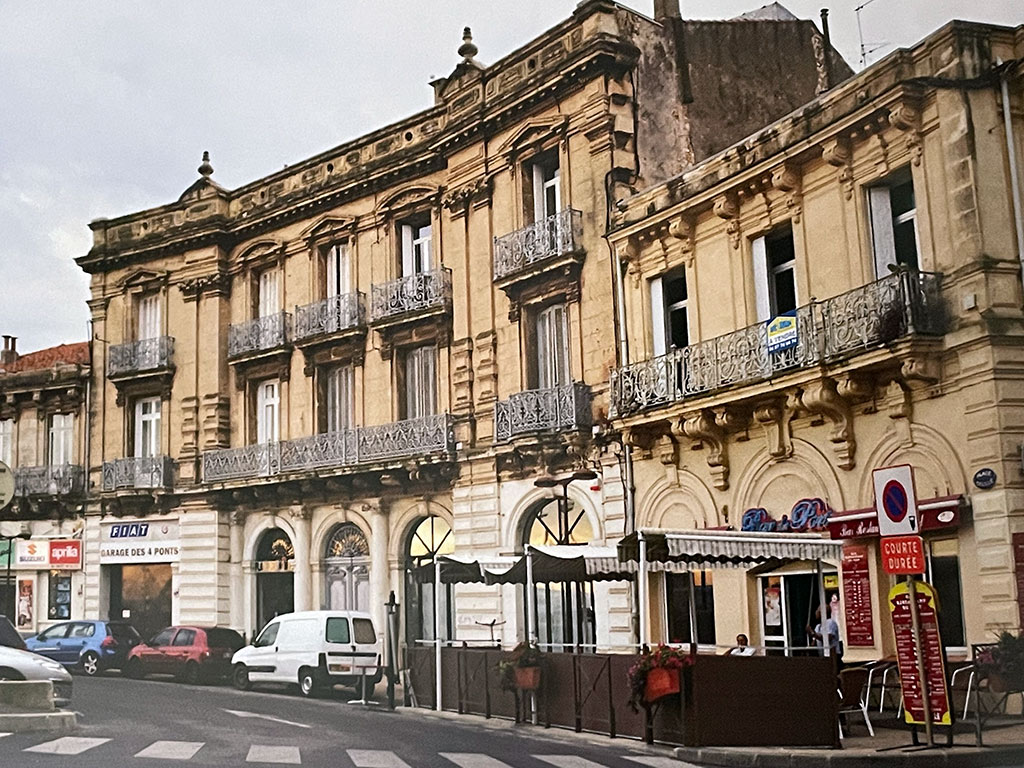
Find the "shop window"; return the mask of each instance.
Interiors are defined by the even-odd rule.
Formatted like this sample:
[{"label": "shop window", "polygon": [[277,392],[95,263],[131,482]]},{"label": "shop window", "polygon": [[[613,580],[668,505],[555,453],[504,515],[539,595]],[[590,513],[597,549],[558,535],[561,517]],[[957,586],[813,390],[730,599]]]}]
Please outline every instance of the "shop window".
[{"label": "shop window", "polygon": [[134,456],[141,458],[151,458],[160,455],[160,434],[162,403],[160,397],[149,397],[136,400],[134,416]]},{"label": "shop window", "polygon": [[966,647],[966,641],[963,618],[963,607],[957,539],[927,540],[928,553],[928,580],[936,590],[941,608],[938,619],[940,632],[944,645],[950,647]]},{"label": "shop window", "polygon": [[752,247],[757,316],[758,322],[764,322],[778,316],[793,312],[797,308],[795,246],[791,227],[787,225],[784,229],[756,239],[752,243]]},{"label": "shop window", "polygon": [[52,414],[49,419],[48,440],[48,464],[54,466],[73,464],[73,458],[74,414]]},{"label": "shop window", "polygon": [[277,315],[280,311],[280,270],[273,268],[259,273],[256,280],[255,312],[257,317],[262,318]]},{"label": "shop window", "polygon": [[147,294],[137,299],[136,324],[135,339],[142,340],[158,338],[161,334],[161,314],[158,294]]},{"label": "shop window", "polygon": [[326,370],[322,387],[321,431],[332,432],[337,432],[349,429],[353,426],[354,418],[354,369],[352,365],[345,365]]},{"label": "shop window", "polygon": [[398,226],[401,239],[401,262],[402,276],[406,277],[431,271],[433,267],[432,254],[432,227],[428,214],[401,222]]},{"label": "shop window", "polygon": [[560,179],[560,169],[557,151],[553,150],[542,155],[528,164],[528,179],[532,180],[527,191],[526,200],[528,214],[532,214],[533,222],[539,222],[558,213],[561,208]]},{"label": "shop window", "polygon": [[919,268],[919,256],[917,242],[916,202],[913,183],[909,170],[905,169],[891,176],[884,183],[867,188],[871,231],[876,277],[880,279],[886,277],[897,264],[915,271]]},{"label": "shop window", "polygon": [[[432,515],[420,519],[414,525],[407,540],[404,554],[406,581],[406,639],[411,646],[418,640],[433,640],[435,628],[434,585],[417,579],[417,573],[433,564],[436,557],[454,553],[454,538],[451,528],[443,518]],[[452,604],[452,584],[442,584],[438,590],[439,610],[442,616],[441,627],[443,639],[452,637],[454,632],[453,616],[450,608]]]},{"label": "shop window", "polygon": [[690,341],[688,310],[688,292],[685,270],[680,268],[650,280],[649,285],[652,317],[653,351],[655,356],[663,355],[670,349],[681,349],[689,345]]},{"label": "shop window", "polygon": [[63,571],[50,571],[49,576],[48,601],[48,609],[47,614],[48,620],[65,620],[70,618],[71,590],[71,575]]},{"label": "shop window", "polygon": [[327,251],[324,258],[324,267],[325,285],[324,294],[325,298],[332,298],[346,295],[352,292],[351,283],[351,273],[350,250],[347,242],[343,242],[331,246]]},{"label": "shop window", "polygon": [[13,466],[14,423],[14,419],[2,419],[0,422],[0,460],[9,466]]},{"label": "shop window", "polygon": [[[704,570],[684,574],[666,573],[666,594],[669,641],[673,643],[690,643],[695,641],[701,645],[714,645],[716,641],[715,616],[712,571]],[[694,608],[693,612],[696,626],[696,639],[691,631],[691,596]]]},{"label": "shop window", "polygon": [[279,433],[280,385],[278,380],[260,381],[256,386],[256,443],[264,444],[279,441]]},{"label": "shop window", "polygon": [[534,349],[533,357],[535,368],[529,377],[532,388],[545,389],[565,386],[570,383],[568,335],[566,306],[560,303],[548,306],[536,313],[533,324],[532,345]]},{"label": "shop window", "polygon": [[405,352],[403,362],[398,371],[401,379],[398,389],[402,397],[400,405],[401,419],[418,419],[434,415],[437,410],[437,380],[436,363],[437,351],[435,346],[427,345],[410,349]]}]

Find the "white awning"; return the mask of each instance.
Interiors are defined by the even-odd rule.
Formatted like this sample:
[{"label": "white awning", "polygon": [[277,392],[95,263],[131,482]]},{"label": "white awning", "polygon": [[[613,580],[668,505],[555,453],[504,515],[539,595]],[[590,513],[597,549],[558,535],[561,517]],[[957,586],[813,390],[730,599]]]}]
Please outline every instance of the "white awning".
[{"label": "white awning", "polygon": [[669,531],[657,529],[644,529],[621,540],[618,546],[618,555],[621,560],[639,561],[639,535],[646,541],[647,558],[652,570],[664,570],[666,565],[680,563],[703,567],[741,567],[773,560],[791,561],[796,560],[823,560],[838,563],[842,556],[842,543],[817,533],[785,533],[718,530]]}]

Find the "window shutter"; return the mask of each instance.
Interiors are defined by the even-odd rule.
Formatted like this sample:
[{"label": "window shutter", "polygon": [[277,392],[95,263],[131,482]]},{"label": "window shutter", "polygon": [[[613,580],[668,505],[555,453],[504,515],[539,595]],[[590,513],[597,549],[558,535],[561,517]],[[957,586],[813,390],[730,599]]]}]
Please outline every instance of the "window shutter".
[{"label": "window shutter", "polygon": [[534,215],[534,222],[540,222],[545,216],[545,195],[543,167],[539,164],[532,165],[533,189]]},{"label": "window shutter", "polygon": [[277,441],[279,433],[278,414],[279,402],[278,381],[268,381],[260,384],[257,390],[257,442],[261,444]]},{"label": "window shutter", "polygon": [[667,337],[662,277],[657,277],[649,281],[650,290],[652,339],[654,356],[660,356],[665,354],[667,350]]},{"label": "window shutter", "polygon": [[402,276],[409,276],[415,274],[414,241],[414,231],[412,226],[408,224],[401,225],[402,247]]},{"label": "window shutter", "polygon": [[266,317],[279,313],[278,270],[277,269],[271,269],[260,274],[258,290],[259,291],[258,302],[258,307],[259,317]]},{"label": "window shutter", "polygon": [[551,349],[551,331],[550,316],[548,310],[542,310],[536,316],[536,337],[537,387],[541,389],[546,389],[552,386],[551,382],[553,377]]},{"label": "window shutter", "polygon": [[326,285],[326,298],[333,298],[339,294],[338,286],[339,280],[339,246],[332,246],[328,251],[326,259],[326,273],[325,277]]},{"label": "window shutter", "polygon": [[160,334],[160,314],[159,297],[155,295],[141,297],[138,307],[138,340],[157,338]]},{"label": "window shutter", "polygon": [[341,379],[339,413],[341,420],[340,425],[341,429],[351,429],[354,419],[354,367],[350,365],[340,369]]},{"label": "window shutter", "polygon": [[420,418],[421,413],[421,403],[420,364],[419,349],[412,349],[408,354],[406,358],[406,409],[405,418],[410,419]]},{"label": "window shutter", "polygon": [[430,416],[436,414],[437,404],[436,347],[430,346],[422,348],[423,356],[422,383],[423,399],[422,416]]},{"label": "window shutter", "polygon": [[13,419],[4,419],[0,421],[0,461],[2,461],[10,466],[13,464]]},{"label": "window shutter", "polygon": [[417,262],[417,273],[423,273],[431,271],[433,267],[432,262],[432,226],[429,224],[419,228],[418,232],[419,248],[419,252]]},{"label": "window shutter", "polygon": [[771,319],[771,303],[768,277],[766,243],[765,238],[761,237],[752,241],[753,274],[755,287],[756,308],[757,322],[763,322]]},{"label": "window shutter", "polygon": [[141,457],[145,456],[144,449],[144,410],[145,400],[137,400],[135,404],[134,431],[134,456]]},{"label": "window shutter", "polygon": [[49,434],[48,457],[48,463],[52,466],[71,464],[73,460],[72,452],[73,444],[73,414],[54,414],[51,418]]},{"label": "window shutter", "polygon": [[897,263],[893,225],[893,220],[889,186],[878,186],[867,189],[868,196],[873,252],[876,278],[880,279],[890,274],[888,265]]},{"label": "window shutter", "polygon": [[551,308],[552,315],[551,330],[553,371],[554,375],[552,386],[559,387],[568,385],[570,380],[568,339],[567,328],[567,317],[564,305],[557,305]]},{"label": "window shutter", "polygon": [[556,166],[552,169],[550,178],[547,183],[549,194],[545,194],[545,216],[548,217],[555,215],[561,208],[560,199],[560,168]]}]

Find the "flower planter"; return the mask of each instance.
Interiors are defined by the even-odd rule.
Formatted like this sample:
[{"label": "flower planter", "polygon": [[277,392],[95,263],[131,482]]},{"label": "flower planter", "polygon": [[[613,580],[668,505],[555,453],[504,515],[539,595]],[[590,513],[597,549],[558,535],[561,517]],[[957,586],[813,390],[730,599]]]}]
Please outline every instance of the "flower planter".
[{"label": "flower planter", "polygon": [[648,671],[645,683],[644,694],[645,701],[650,703],[669,695],[680,693],[680,677],[679,670],[661,667],[655,667]]},{"label": "flower planter", "polygon": [[541,670],[539,666],[531,667],[515,667],[514,672],[515,685],[517,689],[525,691],[534,691],[539,688],[541,675]]}]

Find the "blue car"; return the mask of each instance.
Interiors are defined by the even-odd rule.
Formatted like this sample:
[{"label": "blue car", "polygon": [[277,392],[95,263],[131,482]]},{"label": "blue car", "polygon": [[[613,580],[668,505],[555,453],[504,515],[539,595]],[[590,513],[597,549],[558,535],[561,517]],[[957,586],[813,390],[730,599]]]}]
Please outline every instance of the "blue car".
[{"label": "blue car", "polygon": [[28,650],[61,663],[67,668],[78,670],[89,676],[94,676],[107,669],[120,668],[132,647],[140,643],[140,636],[130,624],[119,621],[83,620],[64,622],[53,625],[42,632],[24,640]]}]

